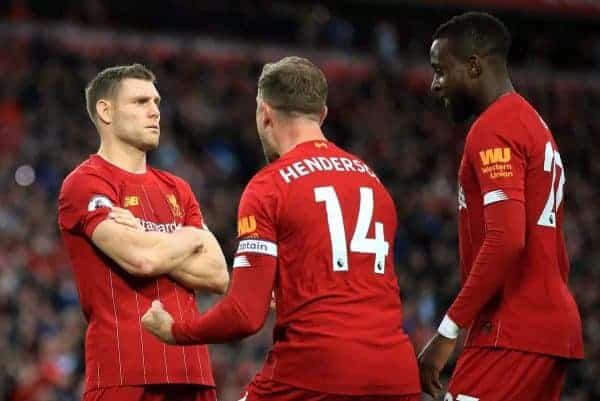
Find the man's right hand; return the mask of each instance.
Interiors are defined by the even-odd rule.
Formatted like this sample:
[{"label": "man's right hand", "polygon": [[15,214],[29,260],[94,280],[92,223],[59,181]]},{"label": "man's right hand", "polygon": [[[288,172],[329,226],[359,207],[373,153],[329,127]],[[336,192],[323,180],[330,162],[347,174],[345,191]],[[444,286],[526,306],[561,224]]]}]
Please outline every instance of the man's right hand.
[{"label": "man's right hand", "polygon": [[144,229],[139,218],[136,218],[128,209],[116,207],[112,207],[108,217],[116,222],[132,229],[140,231],[144,231]]},{"label": "man's right hand", "polygon": [[142,317],[141,320],[143,326],[147,330],[161,341],[170,344],[176,344],[172,333],[172,327],[174,320],[172,316],[165,310],[163,304],[158,300],[154,300],[151,305],[151,306]]},{"label": "man's right hand", "polygon": [[441,372],[451,355],[455,347],[456,339],[447,338],[438,333],[430,341],[421,352],[418,357],[419,367],[422,387],[424,392],[436,399],[441,393],[443,387],[439,377]]},{"label": "man's right hand", "polygon": [[168,273],[179,266],[189,257],[202,249],[204,238],[202,234],[203,230],[192,227],[182,227],[171,233],[162,232],[146,231],[139,220],[127,209],[112,207],[107,219],[99,223],[92,234],[92,242],[105,254],[132,275],[141,276],[156,276]]}]

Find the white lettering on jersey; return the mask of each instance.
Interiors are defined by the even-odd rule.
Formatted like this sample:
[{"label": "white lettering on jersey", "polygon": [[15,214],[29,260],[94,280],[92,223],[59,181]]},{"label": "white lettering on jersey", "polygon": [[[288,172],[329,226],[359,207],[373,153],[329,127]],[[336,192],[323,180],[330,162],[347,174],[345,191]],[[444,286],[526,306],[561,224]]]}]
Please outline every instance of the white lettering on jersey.
[{"label": "white lettering on jersey", "polygon": [[269,241],[252,239],[248,239],[244,240],[240,240],[236,254],[247,253],[255,253],[273,256],[277,258],[277,245],[274,243]]},{"label": "white lettering on jersey", "polygon": [[294,169],[297,171],[300,176],[304,176],[309,174],[309,171],[308,171],[306,166],[301,163],[303,162],[294,162],[293,165]]},{"label": "white lettering on jersey", "polygon": [[291,181],[291,178],[296,179],[298,178],[298,176],[294,170],[293,171],[292,166],[289,166],[284,169],[280,169],[279,171],[285,182],[288,183]]},{"label": "white lettering on jersey", "polygon": [[365,164],[359,160],[342,157],[314,157],[298,161],[278,170],[285,183],[288,183],[301,177],[309,175],[317,171],[329,171],[365,173],[379,181],[375,173]]},{"label": "white lettering on jersey", "polygon": [[342,157],[340,160],[342,163],[344,167],[345,171],[356,171],[353,165],[351,160]]},{"label": "white lettering on jersey", "polygon": [[163,232],[170,233],[175,231],[180,228],[181,228],[181,224],[178,224],[174,222],[170,223],[157,223],[141,219],[139,219],[145,231]]}]

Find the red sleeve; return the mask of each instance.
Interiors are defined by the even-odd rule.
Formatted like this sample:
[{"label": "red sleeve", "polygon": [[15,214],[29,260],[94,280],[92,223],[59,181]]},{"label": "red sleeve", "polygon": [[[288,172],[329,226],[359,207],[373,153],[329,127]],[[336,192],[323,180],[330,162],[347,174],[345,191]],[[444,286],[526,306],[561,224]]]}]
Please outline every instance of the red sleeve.
[{"label": "red sleeve", "polygon": [[475,317],[483,307],[502,287],[511,270],[517,266],[518,259],[525,246],[526,216],[524,203],[513,200],[492,203],[484,209],[484,215],[486,232],[484,241],[466,281],[447,314],[457,325],[463,328],[469,327]]},{"label": "red sleeve", "polygon": [[267,317],[276,270],[276,262],[274,258],[266,256],[254,257],[253,265],[233,269],[232,282],[227,294],[218,304],[194,320],[175,322],[172,328],[172,332],[177,344],[204,344],[228,342],[246,337],[255,333],[262,327]]},{"label": "red sleeve", "polygon": [[215,307],[192,321],[175,322],[172,328],[173,335],[177,344],[210,343],[226,342],[252,335],[262,327],[267,317],[277,266],[277,231],[275,222],[278,198],[270,184],[261,185],[252,181],[242,196],[238,212],[238,238],[240,239],[233,266],[232,283],[226,295]]},{"label": "red sleeve", "polygon": [[484,206],[506,199],[512,199],[524,201],[524,193],[527,157],[527,148],[524,144],[527,137],[527,130],[518,119],[512,120],[502,121],[502,127],[494,126],[489,123],[478,127],[468,137],[465,150],[468,162],[472,165],[478,180],[483,198]]},{"label": "red sleeve", "polygon": [[87,237],[91,238],[93,231],[99,223],[105,220],[113,205],[119,205],[117,191],[109,182],[100,176],[89,174],[71,174],[63,183],[59,196],[59,212],[58,217],[60,229],[86,235]]},{"label": "red sleeve", "polygon": [[183,196],[185,207],[185,216],[186,216],[184,224],[186,226],[190,226],[207,229],[199,204],[190,186],[187,182],[183,181]]}]

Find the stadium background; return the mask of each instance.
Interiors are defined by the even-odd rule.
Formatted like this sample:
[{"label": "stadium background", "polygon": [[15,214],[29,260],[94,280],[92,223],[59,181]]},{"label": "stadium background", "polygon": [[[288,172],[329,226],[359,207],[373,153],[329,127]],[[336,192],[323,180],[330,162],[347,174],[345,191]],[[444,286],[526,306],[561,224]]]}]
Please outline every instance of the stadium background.
[{"label": "stadium background", "polygon": [[[329,138],[368,161],[393,194],[399,211],[400,224],[395,249],[405,315],[405,327],[418,350],[431,335],[458,288],[455,177],[467,127],[450,125],[428,96],[431,73],[428,66],[429,41],[436,26],[454,14],[474,7],[494,11],[510,28],[514,41],[510,58],[517,89],[537,107],[555,134],[567,171],[566,216],[565,228],[572,265],[570,285],[582,311],[586,345],[586,361],[571,368],[562,400],[571,401],[600,400],[600,222],[597,202],[600,176],[600,3],[586,0],[374,1],[240,1],[196,2],[181,0],[149,0],[137,6],[127,1],[8,0],[0,2],[0,399],[15,401],[77,400],[82,388],[84,323],[68,261],[59,237],[56,220],[56,195],[65,174],[97,148],[98,138],[85,113],[83,90],[86,82],[102,68],[119,63],[144,62],[157,73],[163,102],[161,146],[151,157],[151,163],[187,178],[199,199],[208,224],[220,240],[229,261],[235,248],[237,201],[246,182],[264,163],[254,120],[256,82],[262,63],[290,54],[308,56],[324,69],[330,82],[329,113],[324,129]],[[261,365],[271,340],[272,320],[258,335],[236,344],[210,346],[221,401],[234,401]],[[203,309],[217,298],[201,296]]]}]

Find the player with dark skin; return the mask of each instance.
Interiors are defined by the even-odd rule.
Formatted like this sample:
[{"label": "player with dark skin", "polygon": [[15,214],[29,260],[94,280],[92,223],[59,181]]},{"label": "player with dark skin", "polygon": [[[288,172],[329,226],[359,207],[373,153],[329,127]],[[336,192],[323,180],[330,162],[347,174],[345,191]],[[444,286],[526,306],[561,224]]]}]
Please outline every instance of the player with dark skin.
[{"label": "player with dark skin", "polygon": [[[443,103],[444,107],[454,122],[464,122],[479,115],[501,96],[515,91],[509,75],[506,57],[494,49],[492,44],[484,41],[462,43],[458,38],[448,37],[443,37],[434,40],[430,50],[430,62],[434,72],[431,88],[432,94]],[[451,355],[455,347],[456,339],[449,339],[438,332],[424,348],[418,357],[423,391],[437,398],[442,390],[442,385],[439,378],[441,372]]]}]

